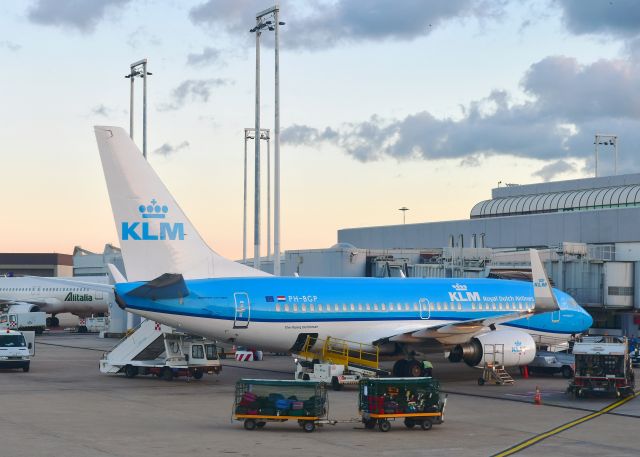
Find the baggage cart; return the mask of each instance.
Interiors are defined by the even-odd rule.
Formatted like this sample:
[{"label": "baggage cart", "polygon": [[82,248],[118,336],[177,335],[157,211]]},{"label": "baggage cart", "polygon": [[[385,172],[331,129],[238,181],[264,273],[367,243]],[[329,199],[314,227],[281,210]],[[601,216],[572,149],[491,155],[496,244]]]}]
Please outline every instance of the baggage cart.
[{"label": "baggage cart", "polygon": [[363,423],[367,429],[374,429],[377,425],[380,431],[385,432],[389,431],[391,427],[391,421],[398,419],[404,419],[404,425],[409,429],[419,426],[424,430],[430,430],[433,424],[443,424],[446,398],[441,399],[439,391],[439,382],[430,377],[425,377],[413,378],[372,378],[360,380],[359,401],[359,408]]},{"label": "baggage cart", "polygon": [[254,379],[241,379],[236,384],[235,399],[233,409],[233,419],[243,421],[245,430],[253,430],[257,428],[262,428],[269,422],[283,422],[294,419],[305,432],[313,432],[318,424],[331,423],[327,418],[328,410],[327,391],[324,383],[309,381]]}]

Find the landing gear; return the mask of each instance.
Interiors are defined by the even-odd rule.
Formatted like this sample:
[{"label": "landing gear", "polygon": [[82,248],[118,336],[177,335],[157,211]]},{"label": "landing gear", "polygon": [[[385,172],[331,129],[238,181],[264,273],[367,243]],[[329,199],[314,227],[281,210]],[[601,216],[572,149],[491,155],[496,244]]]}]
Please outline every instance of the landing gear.
[{"label": "landing gear", "polygon": [[393,367],[392,371],[392,375],[395,377],[403,377],[405,376],[406,368],[408,364],[409,361],[405,359],[401,359],[401,360],[396,361]]},{"label": "landing gear", "polygon": [[421,362],[417,360],[413,359],[410,360],[402,359],[395,362],[392,371],[392,375],[395,377],[419,377],[424,376],[424,369]]},{"label": "landing gear", "polygon": [[88,332],[88,328],[84,325],[78,326],[78,330],[77,328],[78,333],[86,333]]},{"label": "landing gear", "polygon": [[59,327],[59,319],[56,317],[52,315],[51,317],[47,317],[46,320],[46,326],[51,328],[54,327]]}]

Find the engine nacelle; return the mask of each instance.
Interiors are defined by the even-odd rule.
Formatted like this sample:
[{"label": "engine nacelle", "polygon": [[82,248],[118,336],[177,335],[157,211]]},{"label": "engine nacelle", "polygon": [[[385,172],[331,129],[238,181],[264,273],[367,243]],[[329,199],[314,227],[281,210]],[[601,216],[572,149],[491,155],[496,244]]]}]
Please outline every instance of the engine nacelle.
[{"label": "engine nacelle", "polygon": [[458,362],[463,361],[470,366],[475,367],[483,367],[486,362],[492,363],[494,362],[508,366],[519,366],[526,365],[532,362],[536,353],[536,348],[535,343],[530,334],[516,330],[500,330],[493,331],[474,337],[467,343],[455,346],[451,351],[448,358],[452,362]]}]

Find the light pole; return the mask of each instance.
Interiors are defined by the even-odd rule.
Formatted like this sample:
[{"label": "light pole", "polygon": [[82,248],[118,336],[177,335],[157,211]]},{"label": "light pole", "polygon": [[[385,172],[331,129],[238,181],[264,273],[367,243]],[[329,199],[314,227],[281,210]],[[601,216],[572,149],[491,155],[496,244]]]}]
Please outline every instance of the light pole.
[{"label": "light pole", "polygon": [[280,143],[279,139],[280,131],[280,116],[279,51],[279,26],[286,23],[279,21],[279,4],[260,12],[256,16],[256,26],[249,31],[256,34],[256,129],[259,129],[259,36],[264,28],[275,33],[275,86],[274,103],[275,107],[274,118],[274,261],[274,275],[280,276]]},{"label": "light pole", "polygon": [[406,221],[405,217],[406,215],[406,211],[407,211],[410,209],[404,206],[400,208],[399,207],[399,211],[401,211],[403,215],[403,223],[404,225]]},{"label": "light pole", "polygon": [[147,60],[146,58],[130,64],[130,73],[124,76],[125,78],[130,79],[130,136],[132,140],[134,137],[134,81],[135,77],[141,77],[143,80],[143,156],[147,159],[147,76],[153,74],[147,71]]},{"label": "light pole", "polygon": [[617,135],[596,134],[594,143],[595,147],[595,177],[598,177],[598,162],[599,158],[598,151],[598,146],[601,145],[610,146],[614,146],[614,175],[617,175],[618,149],[618,139]]},{"label": "light pole", "polygon": [[[255,139],[255,132],[254,128],[244,128],[244,163],[243,208],[243,263],[246,263],[247,253],[247,201],[248,191],[247,146],[248,140]],[[270,140],[269,137],[270,133],[269,129],[261,129],[260,140],[267,140],[267,160],[269,161],[269,152],[270,148],[269,144]],[[268,213],[270,210],[270,194],[269,190],[270,172],[269,163],[267,172],[268,182],[268,194],[267,198],[268,206]],[[268,255],[270,248],[270,233],[268,233]],[[270,215],[268,215],[268,226],[270,226]]]}]

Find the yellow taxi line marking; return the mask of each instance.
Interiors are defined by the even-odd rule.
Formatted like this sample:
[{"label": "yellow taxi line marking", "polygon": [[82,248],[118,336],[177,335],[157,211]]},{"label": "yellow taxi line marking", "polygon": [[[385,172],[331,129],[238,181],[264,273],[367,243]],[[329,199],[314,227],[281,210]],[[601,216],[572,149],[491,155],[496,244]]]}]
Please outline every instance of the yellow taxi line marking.
[{"label": "yellow taxi line marking", "polygon": [[492,457],[504,457],[512,455],[536,444],[545,439],[560,433],[568,429],[598,417],[609,412],[614,409],[630,401],[640,395],[640,391],[633,395],[613,403],[598,411],[569,422],[543,433],[533,437],[496,454]]}]

